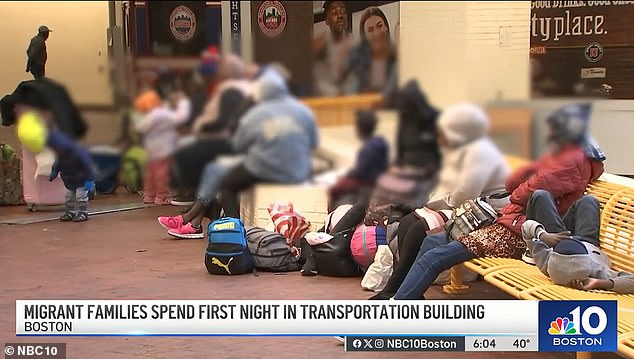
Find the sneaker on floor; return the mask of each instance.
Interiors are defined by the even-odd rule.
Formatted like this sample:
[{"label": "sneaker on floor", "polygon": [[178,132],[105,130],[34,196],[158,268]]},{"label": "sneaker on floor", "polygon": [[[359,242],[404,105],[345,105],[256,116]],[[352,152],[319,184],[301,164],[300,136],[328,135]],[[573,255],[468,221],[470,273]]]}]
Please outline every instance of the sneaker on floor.
[{"label": "sneaker on floor", "polygon": [[176,229],[168,230],[168,234],[174,237],[182,239],[200,239],[204,238],[204,235],[202,227],[203,226],[195,227],[190,223],[187,223]]},{"label": "sneaker on floor", "polygon": [[155,200],[155,198],[153,197],[143,197],[143,203],[146,204],[154,204]]},{"label": "sneaker on floor", "polygon": [[70,212],[66,212],[58,219],[63,222],[69,222],[74,220],[72,219],[76,216],[74,214]]},{"label": "sneaker on floor", "polygon": [[394,294],[392,293],[386,293],[380,292],[369,298],[367,299],[370,300],[388,300],[394,296]]},{"label": "sneaker on floor", "polygon": [[83,222],[88,221],[88,214],[85,212],[79,212],[77,215],[76,214],[72,220],[74,222]]},{"label": "sneaker on floor", "polygon": [[195,200],[195,196],[192,194],[187,193],[189,194],[176,194],[172,200],[171,198],[171,204],[175,206],[190,206],[194,204]]},{"label": "sneaker on floor", "polygon": [[522,258],[522,260],[527,263],[533,265],[535,265],[535,262],[530,251],[528,249],[523,253]]},{"label": "sneaker on floor", "polygon": [[164,216],[158,217],[158,221],[161,226],[167,230],[177,229],[183,225],[183,219],[182,215],[177,215],[179,216]]},{"label": "sneaker on floor", "polygon": [[154,204],[159,205],[170,205],[172,200],[171,198],[167,198],[163,199],[156,198],[154,201]]},{"label": "sneaker on floor", "polygon": [[302,267],[299,273],[303,276],[314,276],[318,275],[318,269],[316,261],[314,257],[313,256],[309,256],[306,261]]}]

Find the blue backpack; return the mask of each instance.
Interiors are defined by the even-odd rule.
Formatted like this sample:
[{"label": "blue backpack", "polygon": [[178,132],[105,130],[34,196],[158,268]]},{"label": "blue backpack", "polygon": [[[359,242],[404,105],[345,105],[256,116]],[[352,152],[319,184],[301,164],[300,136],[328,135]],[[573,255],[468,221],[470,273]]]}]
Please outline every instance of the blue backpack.
[{"label": "blue backpack", "polygon": [[245,229],[241,219],[227,217],[216,220],[210,223],[208,229],[208,244],[205,256],[205,263],[207,270],[210,274],[223,275],[232,275],[248,273],[253,270],[253,259],[248,249]]}]

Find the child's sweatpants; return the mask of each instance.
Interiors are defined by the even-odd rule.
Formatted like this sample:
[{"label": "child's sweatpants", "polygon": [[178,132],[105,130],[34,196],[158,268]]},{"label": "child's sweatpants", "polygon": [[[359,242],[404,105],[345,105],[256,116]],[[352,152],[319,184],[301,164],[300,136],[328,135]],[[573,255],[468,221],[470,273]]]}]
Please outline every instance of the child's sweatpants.
[{"label": "child's sweatpants", "polygon": [[89,191],[82,186],[72,190],[66,188],[65,195],[65,201],[66,213],[71,213],[74,215],[81,213],[87,214],[88,203],[89,195]]},{"label": "child's sweatpants", "polygon": [[170,198],[169,183],[169,158],[159,160],[150,160],[147,162],[144,181],[144,200],[163,201]]}]

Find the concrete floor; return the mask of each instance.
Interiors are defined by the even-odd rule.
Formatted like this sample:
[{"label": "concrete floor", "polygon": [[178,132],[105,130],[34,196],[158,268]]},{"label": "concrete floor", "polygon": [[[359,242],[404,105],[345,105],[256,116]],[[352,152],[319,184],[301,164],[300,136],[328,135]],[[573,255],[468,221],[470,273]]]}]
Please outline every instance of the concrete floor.
[{"label": "concrete floor", "polygon": [[[258,277],[247,275],[232,277],[212,276],[206,273],[203,261],[204,240],[180,241],[172,240],[155,221],[158,215],[177,211],[175,207],[151,207],[125,212],[94,216],[84,224],[64,223],[55,221],[26,225],[0,225],[0,340],[7,342],[66,342],[68,358],[284,358],[366,357],[387,358],[397,357],[426,358],[573,358],[570,354],[501,353],[345,353],[342,346],[330,337],[300,338],[215,338],[151,337],[15,338],[15,299],[197,299],[202,300],[225,299],[365,299],[372,294],[360,289],[358,278],[301,277],[297,272],[280,275],[260,273]],[[511,299],[507,295],[483,282],[474,283],[472,292],[465,298],[478,299]],[[452,299],[435,286],[426,295],[431,299]]]},{"label": "concrete floor", "polygon": [[[278,337],[274,338],[156,337],[121,337],[15,338],[15,300],[22,299],[244,299],[365,299],[373,294],[361,290],[358,278],[301,277],[297,272],[279,276],[261,272],[258,277],[247,275],[228,278],[208,275],[203,262],[204,240],[190,241],[173,241],[156,222],[157,215],[176,213],[175,207],[151,207],[137,210],[94,216],[88,222],[80,224],[53,221],[24,225],[0,225],[0,342],[67,342],[67,358],[323,358],[328,357],[373,358],[572,358],[573,354],[529,353],[344,353],[342,345],[330,337],[298,338]],[[89,112],[86,116],[91,128],[85,141],[87,145],[112,143],[117,134],[115,114]],[[508,295],[483,282],[477,282],[469,295],[459,299],[511,299]],[[19,149],[13,128],[0,128],[0,142],[13,144]],[[434,286],[426,293],[429,299],[453,299]],[[27,210],[23,207],[2,207],[0,215],[14,214]],[[349,140],[343,129],[324,131],[325,138],[339,139],[328,132],[338,133]],[[617,356],[609,354],[595,358],[612,358]]]}]

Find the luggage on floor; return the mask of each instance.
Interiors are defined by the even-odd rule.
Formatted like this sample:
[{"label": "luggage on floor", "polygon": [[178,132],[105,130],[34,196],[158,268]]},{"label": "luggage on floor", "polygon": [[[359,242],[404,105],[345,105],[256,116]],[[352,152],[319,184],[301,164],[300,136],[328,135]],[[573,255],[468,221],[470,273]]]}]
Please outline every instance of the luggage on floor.
[{"label": "luggage on floor", "polygon": [[236,218],[226,217],[211,222],[208,227],[208,245],[205,254],[205,263],[207,270],[210,274],[225,275],[234,275],[246,273],[252,271],[253,267],[253,259],[248,249],[245,229],[241,220]]},{"label": "luggage on floor", "polygon": [[95,183],[95,187],[98,194],[110,194],[115,192],[119,182],[119,174],[121,162],[121,156],[118,148],[110,146],[95,146],[88,149],[95,167],[96,178]]},{"label": "luggage on floor", "polygon": [[60,205],[65,203],[65,188],[60,175],[53,182],[49,181],[49,176],[36,176],[37,165],[35,155],[23,147],[22,155],[23,190],[24,196],[24,200],[31,211],[37,210],[38,206],[55,205]]},{"label": "luggage on floor", "polygon": [[312,255],[317,265],[317,270],[320,275],[339,277],[354,277],[359,276],[363,273],[351,256],[350,249],[350,240],[352,236],[352,230],[337,233],[329,240],[320,244],[311,246]]},{"label": "luggage on floor", "polygon": [[128,192],[139,193],[143,190],[143,178],[145,165],[147,158],[147,154],[145,149],[139,146],[131,146],[124,154],[122,159],[120,177],[120,181],[125,187]]},{"label": "luggage on floor", "polygon": [[285,237],[277,232],[268,231],[262,228],[255,227],[251,227],[246,230],[248,248],[253,258],[254,267],[257,269],[279,272],[295,271],[299,269],[299,251],[295,248],[290,247]]},{"label": "luggage on floor", "polygon": [[22,168],[21,161],[14,149],[9,144],[0,144],[0,205],[17,205],[24,204],[23,197],[22,183],[21,178]]},{"label": "luggage on floor", "polygon": [[350,244],[350,249],[352,256],[355,261],[364,271],[374,262],[374,258],[377,251],[378,246],[383,245],[387,245],[387,232],[385,227],[379,226],[367,226],[363,224],[356,228],[352,237]]}]

